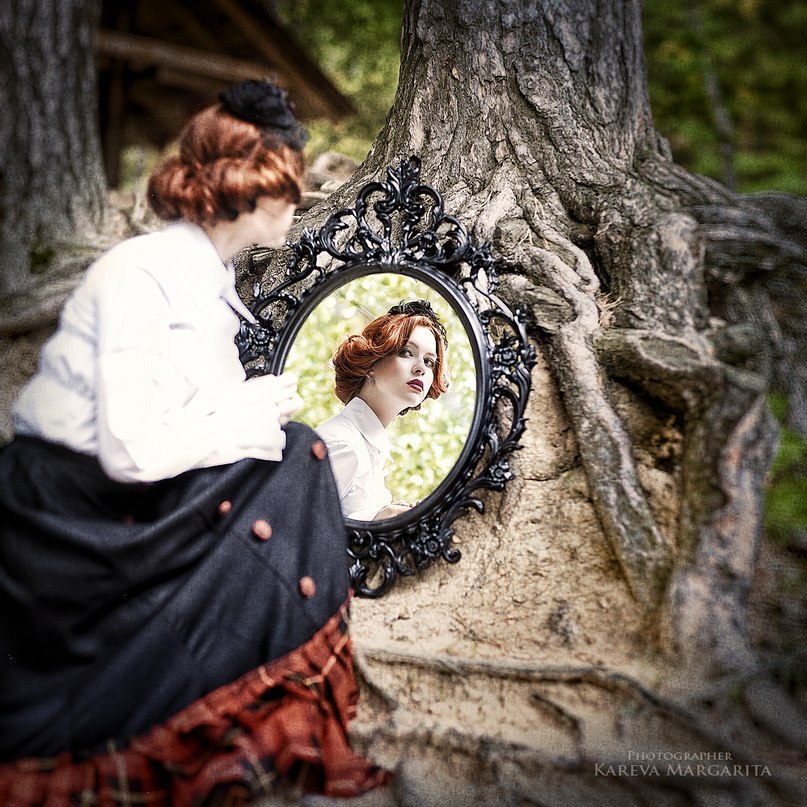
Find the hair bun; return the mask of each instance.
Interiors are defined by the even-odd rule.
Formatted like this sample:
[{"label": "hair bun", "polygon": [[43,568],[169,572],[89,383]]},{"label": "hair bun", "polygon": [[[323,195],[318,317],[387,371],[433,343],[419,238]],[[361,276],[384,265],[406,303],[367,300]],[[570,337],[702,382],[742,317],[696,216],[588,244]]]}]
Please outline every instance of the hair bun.
[{"label": "hair bun", "polygon": [[287,98],[287,93],[268,80],[251,79],[240,83],[221,93],[219,99],[227,111],[234,116],[259,126],[273,129],[286,144],[298,150],[302,150],[307,136],[294,116],[292,105]]}]

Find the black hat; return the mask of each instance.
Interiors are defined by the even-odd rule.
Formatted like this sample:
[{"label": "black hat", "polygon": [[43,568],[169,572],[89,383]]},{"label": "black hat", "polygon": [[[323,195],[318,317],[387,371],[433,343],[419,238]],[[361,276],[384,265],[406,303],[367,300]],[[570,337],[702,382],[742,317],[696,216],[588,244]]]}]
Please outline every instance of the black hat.
[{"label": "black hat", "polygon": [[416,300],[407,302],[402,301],[401,303],[389,309],[388,314],[414,316],[423,316],[427,318],[431,321],[442,338],[443,342],[447,344],[447,337],[445,328],[439,319],[436,313],[429,302],[425,300]]},{"label": "black hat", "polygon": [[226,110],[232,115],[266,129],[270,129],[287,145],[297,150],[302,150],[308,135],[295,118],[292,105],[288,100],[286,92],[267,79],[263,80],[250,79],[240,83],[221,93],[219,99]]}]

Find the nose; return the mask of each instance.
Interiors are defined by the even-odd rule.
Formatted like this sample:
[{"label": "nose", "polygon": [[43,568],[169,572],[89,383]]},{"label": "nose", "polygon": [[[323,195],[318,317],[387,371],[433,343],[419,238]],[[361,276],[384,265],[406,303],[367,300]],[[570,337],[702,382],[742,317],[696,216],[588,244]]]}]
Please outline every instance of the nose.
[{"label": "nose", "polygon": [[413,371],[416,375],[421,375],[425,373],[425,366],[421,360],[417,360],[415,364]]}]

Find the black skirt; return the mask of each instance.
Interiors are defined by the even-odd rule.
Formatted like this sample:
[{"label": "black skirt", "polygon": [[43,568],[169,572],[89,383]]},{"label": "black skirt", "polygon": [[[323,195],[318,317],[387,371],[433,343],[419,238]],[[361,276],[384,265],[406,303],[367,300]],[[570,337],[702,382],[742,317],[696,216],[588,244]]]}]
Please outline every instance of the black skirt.
[{"label": "black skirt", "polygon": [[331,471],[314,431],[293,422],[287,426],[287,445],[281,463],[245,460],[226,466],[189,471],[173,479],[149,484],[125,484],[109,480],[95,459],[40,440],[19,437],[0,453],[0,759],[55,755],[69,750],[75,758],[104,749],[111,740],[119,746],[219,687],[307,642],[341,607],[348,597],[349,583],[342,516]]}]

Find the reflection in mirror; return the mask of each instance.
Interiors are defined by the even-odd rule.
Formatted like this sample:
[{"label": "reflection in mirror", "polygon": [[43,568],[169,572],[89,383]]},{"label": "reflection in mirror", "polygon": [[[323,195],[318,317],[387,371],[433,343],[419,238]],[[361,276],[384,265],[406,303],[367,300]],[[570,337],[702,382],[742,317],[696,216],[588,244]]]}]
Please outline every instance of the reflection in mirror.
[{"label": "reflection in mirror", "polygon": [[[320,302],[302,326],[289,353],[284,369],[296,372],[300,379],[299,390],[306,405],[296,417],[315,428],[346,410],[336,395],[332,355],[348,336],[361,333],[369,322],[405,301],[424,300],[430,304],[446,333],[449,389],[435,398],[425,398],[420,409],[392,419],[386,430],[390,455],[384,468],[385,484],[393,502],[418,503],[434,491],[455,465],[468,438],[474,411],[476,392],[476,371],[468,335],[452,307],[440,293],[417,279],[393,273],[377,273],[363,276],[345,284]],[[361,504],[361,496],[349,496],[341,476],[336,473],[345,515],[360,521],[394,515],[394,510],[379,511],[372,499]],[[351,404],[351,410],[360,411],[362,404]],[[339,460],[334,450],[334,467],[337,472]],[[340,416],[335,423],[345,426]]]}]

